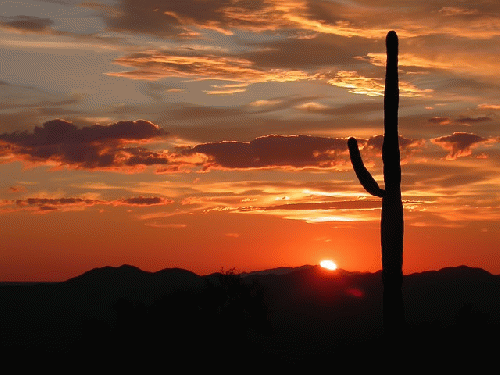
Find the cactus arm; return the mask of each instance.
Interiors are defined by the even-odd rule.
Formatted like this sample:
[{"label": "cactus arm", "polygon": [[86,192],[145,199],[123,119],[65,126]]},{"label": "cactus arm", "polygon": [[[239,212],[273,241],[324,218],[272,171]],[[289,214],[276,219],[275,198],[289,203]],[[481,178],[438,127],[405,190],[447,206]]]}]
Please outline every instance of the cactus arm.
[{"label": "cactus arm", "polygon": [[348,141],[348,147],[349,149],[351,162],[354,170],[361,184],[367,192],[374,196],[383,197],[385,193],[383,189],[381,189],[370,173],[365,167],[359,152],[357,141],[356,139],[351,137]]}]

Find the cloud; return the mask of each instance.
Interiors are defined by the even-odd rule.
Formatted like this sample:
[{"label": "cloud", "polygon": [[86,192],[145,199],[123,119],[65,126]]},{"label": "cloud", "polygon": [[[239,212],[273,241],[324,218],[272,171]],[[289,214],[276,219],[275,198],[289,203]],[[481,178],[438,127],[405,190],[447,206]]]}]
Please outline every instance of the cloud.
[{"label": "cloud", "polygon": [[160,164],[169,163],[165,154],[148,151],[141,147],[126,147],[130,142],[141,143],[158,139],[165,136],[166,132],[151,122],[142,120],[134,121],[122,121],[109,125],[96,125],[80,128],[69,122],[58,119],[44,123],[42,127],[36,126],[32,133],[24,132],[5,133],[0,135],[0,155],[12,160],[22,160],[37,163],[44,163],[49,162],[61,166],[65,165],[77,168],[92,169],[96,168],[111,169],[126,166]]},{"label": "cloud", "polygon": [[451,135],[445,136],[437,138],[430,140],[437,145],[450,152],[446,157],[447,160],[454,160],[460,157],[470,156],[472,152],[472,148],[476,147],[481,144],[490,141],[487,139],[471,133],[461,132],[455,132]]},{"label": "cloud", "polygon": [[406,164],[402,166],[402,181],[405,197],[411,192],[416,193],[419,199],[435,201],[438,197],[448,196],[452,196],[456,197],[460,195],[465,199],[470,198],[469,192],[477,191],[477,186],[481,186],[490,189],[488,181],[492,181],[496,174],[494,170],[484,168],[480,168],[480,164],[471,166],[470,164],[465,166],[463,164],[449,163],[443,160],[436,160],[423,163]]},{"label": "cloud", "polygon": [[226,35],[232,35],[234,29],[256,32],[272,31],[277,29],[304,30],[329,34],[348,36],[362,35],[368,38],[374,38],[384,34],[385,30],[366,30],[352,25],[345,21],[338,21],[331,23],[316,18],[310,13],[311,3],[303,0],[258,0],[254,1],[222,0],[171,0],[167,1],[159,0],[144,0],[140,2],[133,0],[121,0],[112,13],[107,9],[102,13],[109,30],[151,34],[164,37],[176,37],[180,38],[201,37],[197,30],[204,29],[213,30]]},{"label": "cloud", "polygon": [[166,224],[155,222],[148,223],[150,222],[144,224],[144,225],[155,228],[165,228],[178,229],[182,229],[187,227],[187,224],[180,224],[168,223]]},{"label": "cloud", "polygon": [[479,105],[478,104],[478,109],[493,110],[500,110],[500,105],[484,103]]},{"label": "cloud", "polygon": [[254,207],[248,208],[244,207],[240,208],[241,211],[250,210],[262,210],[266,211],[281,210],[312,211],[323,210],[362,210],[381,209],[381,200],[354,200],[352,201],[319,202],[297,203],[292,203],[262,207]]},{"label": "cloud", "polygon": [[[305,71],[278,69],[271,70],[256,67],[252,61],[244,58],[233,56],[201,55],[178,55],[155,50],[131,54],[114,60],[114,64],[135,68],[136,70],[120,72],[110,72],[106,75],[145,80],[156,80],[167,77],[186,77],[198,79],[211,79],[246,83],[269,82],[285,82],[301,80],[310,78]],[[227,92],[231,91],[242,92],[244,88],[227,87],[223,90],[212,90],[216,92]]]},{"label": "cloud", "polygon": [[333,66],[348,66],[352,69],[365,63],[357,56],[364,55],[373,48],[373,42],[371,42],[358,38],[356,43],[349,43],[344,37],[338,36],[318,34],[314,39],[300,39],[292,37],[266,40],[257,42],[247,42],[247,46],[251,48],[249,52],[245,52],[240,56],[252,61],[259,66],[269,69],[283,68],[308,70],[329,69]]},{"label": "cloud", "polygon": [[[155,0],[118,0],[112,5],[100,5],[88,2],[81,5],[100,11],[108,30],[136,34],[147,34],[163,38],[178,39],[205,39],[204,31],[215,31],[225,36],[235,34],[239,31],[258,33],[269,32],[280,32],[298,40],[311,40],[315,37],[328,36],[335,36],[368,40],[373,39],[383,40],[388,30],[395,29],[402,38],[413,38],[423,35],[441,35],[466,38],[477,38],[490,39],[496,37],[500,28],[500,19],[497,15],[499,9],[495,3],[481,4],[476,3],[474,7],[450,4],[445,1],[412,3],[404,7],[397,0],[384,1],[380,4],[362,0],[337,2],[313,0]],[[291,54],[291,59],[298,59]]]},{"label": "cloud", "polygon": [[[156,173],[185,173],[201,166],[205,171],[213,168],[228,169],[274,168],[328,168],[339,167],[348,162],[346,140],[341,138],[328,138],[303,135],[270,135],[259,137],[249,142],[223,141],[193,145],[176,146],[173,152],[165,151],[158,152],[147,149],[141,144],[164,139],[167,133],[156,125],[148,121],[123,121],[108,125],[94,125],[80,128],[66,120],[57,119],[45,123],[40,127],[36,126],[33,132],[21,132],[5,133],[0,135],[0,155],[5,163],[18,160],[36,164],[46,164],[58,167],[81,169],[131,172],[143,170],[147,166],[161,166]],[[278,105],[291,105],[283,102]]]},{"label": "cloud", "polygon": [[301,135],[286,136],[276,135],[270,135],[257,138],[249,142],[227,141],[201,144],[184,151],[188,153],[199,153],[207,155],[208,159],[203,169],[218,168],[238,169],[259,168],[270,168],[283,167],[300,168],[313,167],[328,168],[344,163],[347,146],[346,140],[338,138],[326,138]]},{"label": "cloud", "polygon": [[467,124],[473,122],[480,122],[491,121],[492,119],[492,118],[485,116],[479,116],[477,117],[461,117],[456,120],[458,122]]},{"label": "cloud", "polygon": [[4,17],[0,18],[0,25],[7,28],[30,32],[39,32],[47,30],[55,23],[49,18],[44,18],[29,16],[18,15],[13,17]]},{"label": "cloud", "polygon": [[[399,146],[401,151],[405,152],[409,152],[413,150],[421,148],[425,143],[425,141],[421,139],[409,139],[399,135]],[[384,140],[384,135],[378,135],[371,137],[367,140],[366,144],[368,148],[381,152]]]},{"label": "cloud", "polygon": [[467,116],[463,116],[458,118],[454,120],[449,117],[443,117],[435,116],[437,117],[432,117],[428,119],[429,122],[440,125],[457,125],[470,126],[470,123],[474,123],[492,121],[492,117],[482,116],[473,117]]},{"label": "cloud", "polygon": [[[203,28],[213,29],[224,33],[224,28],[227,27],[223,13],[223,9],[230,6],[232,2],[229,0],[210,0],[206,1],[186,0],[172,0],[168,1],[156,0],[144,0],[140,2],[133,0],[121,0],[117,5],[114,12],[103,12],[104,19],[109,29],[116,31],[151,34],[166,37],[188,37],[200,35],[189,27],[196,26]],[[257,4],[263,2],[254,2]]]},{"label": "cloud", "polygon": [[[454,65],[451,61],[447,61],[444,59],[428,58],[424,56],[421,56],[410,53],[402,53],[398,55],[398,68],[407,67],[419,68],[432,69],[453,69]],[[367,53],[367,59],[372,65],[378,66],[385,67],[387,58],[385,53]]]},{"label": "cloud", "polygon": [[383,110],[383,103],[380,101],[372,101],[368,102],[355,103],[346,105],[338,107],[330,107],[326,105],[320,103],[312,102],[307,102],[299,105],[294,108],[306,112],[325,115],[343,116],[363,114],[368,112],[381,111]]},{"label": "cloud", "polygon": [[92,199],[76,198],[72,197],[68,198],[29,198],[16,200],[15,202],[18,207],[35,207],[42,211],[55,211],[60,209],[65,210],[81,209],[81,207],[89,207],[97,205],[126,206],[146,207],[172,204],[175,201],[161,197],[146,197],[140,196],[114,200],[102,200]]},{"label": "cloud", "polygon": [[25,192],[27,191],[26,187],[21,185],[22,186],[10,186],[8,190],[11,193],[20,193]]},{"label": "cloud", "polygon": [[273,107],[282,103],[282,100],[280,99],[270,99],[268,100],[258,100],[250,103],[249,105],[253,107]]},{"label": "cloud", "polygon": [[433,117],[428,119],[429,122],[441,125],[447,125],[451,124],[452,121],[451,118],[447,117]]},{"label": "cloud", "polygon": [[[357,94],[361,94],[369,96],[383,96],[385,87],[384,80],[383,78],[375,78],[365,77],[361,75],[356,71],[338,71],[334,78],[328,80],[328,83],[332,85],[348,89],[349,92]],[[408,82],[400,81],[399,84],[400,96],[405,97],[414,97],[423,96],[434,91],[431,89],[420,89]]]},{"label": "cloud", "polygon": [[479,13],[480,12],[476,9],[470,9],[458,7],[444,7],[439,10],[440,14],[441,13],[445,16],[456,16],[471,15],[475,15]]},{"label": "cloud", "polygon": [[[174,202],[171,200],[159,197],[144,197],[140,196],[138,197],[133,197],[120,200],[116,201],[118,205],[143,206],[161,205],[170,204]],[[115,205],[117,204],[115,203],[111,203]]]}]

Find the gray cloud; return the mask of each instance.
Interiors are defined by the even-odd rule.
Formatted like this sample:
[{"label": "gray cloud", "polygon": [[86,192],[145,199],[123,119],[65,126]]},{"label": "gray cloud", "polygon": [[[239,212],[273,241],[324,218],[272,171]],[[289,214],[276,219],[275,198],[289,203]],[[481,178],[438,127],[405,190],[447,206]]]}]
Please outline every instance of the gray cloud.
[{"label": "gray cloud", "polygon": [[12,17],[0,17],[0,25],[6,27],[20,30],[25,31],[34,32],[38,32],[46,30],[50,28],[54,23],[51,19],[47,18],[43,18],[30,16],[19,15]]}]

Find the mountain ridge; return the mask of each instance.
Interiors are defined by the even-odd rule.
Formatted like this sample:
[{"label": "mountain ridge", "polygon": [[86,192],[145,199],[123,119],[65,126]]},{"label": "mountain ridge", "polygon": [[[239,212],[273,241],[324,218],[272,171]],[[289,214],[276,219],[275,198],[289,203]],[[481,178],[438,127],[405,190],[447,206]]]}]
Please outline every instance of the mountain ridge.
[{"label": "mountain ridge", "polygon": [[[220,274],[220,272],[215,272],[204,275],[199,275],[192,271],[178,267],[165,268],[157,271],[145,271],[136,266],[128,264],[123,264],[120,266],[109,266],[97,267],[61,282],[72,282],[83,279],[97,273],[104,272],[120,272],[122,271],[130,273],[140,271],[141,273],[151,275],[158,275],[171,273],[188,274],[203,277],[210,276],[216,274]],[[320,269],[320,265],[306,265],[291,267],[277,267],[269,269],[237,273],[234,275],[244,277],[260,275],[285,275],[293,272],[311,269],[315,268]],[[445,272],[450,273],[469,272],[474,272],[481,273],[493,276],[500,276],[500,275],[495,275],[479,267],[473,267],[465,265],[453,266],[443,267],[438,270],[426,270],[403,275],[404,278],[425,274],[433,274]],[[339,273],[355,275],[366,275],[370,274],[375,275],[381,273],[381,270],[373,272],[353,271],[348,271],[341,268],[331,271],[325,269],[325,272],[333,274]]]},{"label": "mountain ridge", "polygon": [[[165,324],[161,314],[173,314],[174,319],[180,327],[207,320],[218,327],[234,320],[241,322],[253,314],[264,316],[272,332],[269,337],[252,333],[266,350],[272,352],[278,348],[292,356],[301,356],[307,342],[307,355],[314,355],[348,343],[368,341],[382,335],[382,299],[383,291],[381,271],[373,273],[352,272],[339,269],[332,271],[313,265],[285,267],[247,273],[219,272],[200,276],[190,271],[179,268],[167,268],[155,272],[143,271],[136,266],[126,265],[95,268],[64,282],[17,285],[0,284],[0,347],[35,347],[41,350],[64,351],[87,333],[88,322],[94,322],[90,327],[105,327],[98,332],[118,332],[114,326],[126,331],[140,322],[156,321],[159,326]],[[444,329],[460,322],[474,322],[482,327],[487,325],[500,326],[500,275],[494,275],[478,267],[445,267],[438,271],[425,271],[404,276],[403,291],[407,324],[412,327],[438,327]],[[189,323],[182,323],[191,316]]]}]

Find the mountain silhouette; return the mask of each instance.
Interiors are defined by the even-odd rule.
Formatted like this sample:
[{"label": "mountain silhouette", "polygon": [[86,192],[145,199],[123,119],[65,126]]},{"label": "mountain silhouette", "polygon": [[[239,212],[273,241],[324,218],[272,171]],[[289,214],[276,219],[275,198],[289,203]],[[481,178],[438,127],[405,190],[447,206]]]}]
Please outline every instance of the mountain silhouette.
[{"label": "mountain silhouette", "polygon": [[[361,349],[374,354],[382,333],[382,276],[380,271],[373,273],[350,272],[340,269],[330,271],[317,266],[283,268],[239,274],[220,272],[203,276],[177,267],[149,273],[129,265],[118,267],[97,268],[61,283],[0,283],[0,348],[4,353],[30,355],[37,353],[68,354],[109,352],[113,347],[116,355],[164,353],[166,347],[172,358],[184,358],[186,348],[208,360],[222,350],[235,360],[250,353],[256,358],[268,358],[285,363],[305,363],[334,353],[345,357]],[[465,349],[481,355],[497,348],[485,345],[486,339],[499,333],[500,313],[500,277],[478,268],[459,266],[404,276],[403,293],[409,333],[406,345],[420,351],[424,350],[431,358],[434,351],[458,354]]]}]

